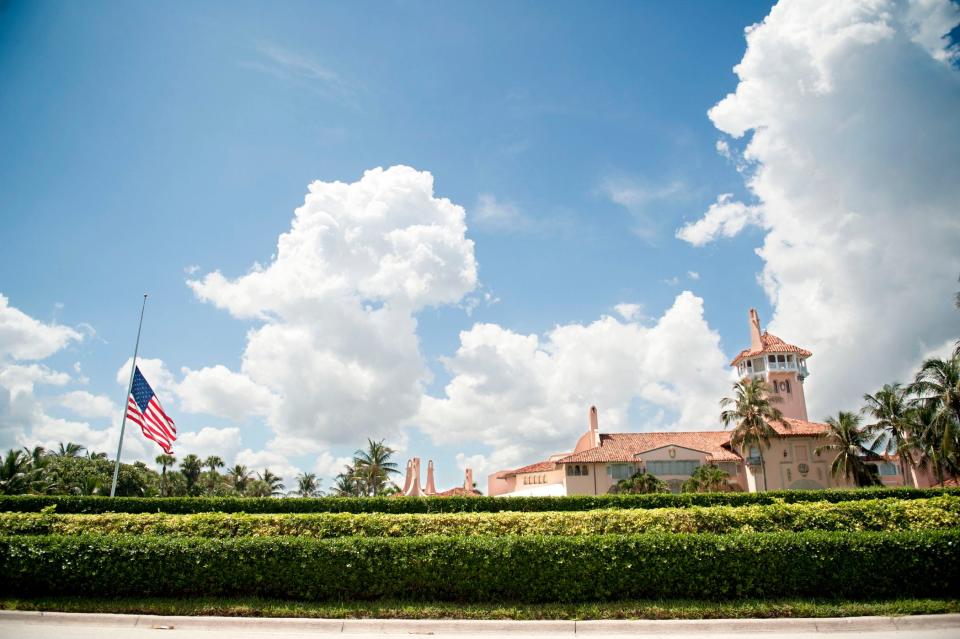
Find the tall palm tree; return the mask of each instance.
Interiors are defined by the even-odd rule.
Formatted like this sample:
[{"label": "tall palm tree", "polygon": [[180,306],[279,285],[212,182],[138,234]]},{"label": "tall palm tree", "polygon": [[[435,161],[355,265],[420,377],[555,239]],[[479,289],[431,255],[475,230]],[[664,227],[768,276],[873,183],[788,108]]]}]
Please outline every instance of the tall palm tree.
[{"label": "tall palm tree", "polygon": [[916,394],[920,401],[933,403],[936,407],[936,419],[941,422],[943,434],[942,448],[948,454],[954,451],[960,427],[960,357],[960,353],[955,352],[952,357],[946,359],[932,358],[925,361],[911,386],[911,391]]},{"label": "tall palm tree", "polygon": [[952,476],[960,476],[960,465],[957,458],[957,446],[952,452],[945,451],[943,446],[944,432],[944,425],[939,407],[933,402],[920,401],[916,403],[910,412],[911,430],[911,435],[907,443],[913,453],[918,467],[922,469],[931,469],[934,473],[938,483],[942,483],[948,474]]},{"label": "tall palm tree", "polygon": [[68,442],[66,445],[60,441],[58,450],[52,454],[57,457],[79,457],[85,449],[82,445],[72,442]]},{"label": "tall palm tree", "polygon": [[908,476],[907,467],[915,463],[912,454],[912,447],[908,444],[911,434],[910,423],[911,407],[908,390],[899,384],[886,384],[878,393],[864,395],[865,406],[861,409],[861,413],[870,417],[875,421],[867,426],[867,432],[877,437],[870,448],[876,452],[883,452],[887,454],[897,454],[902,478],[906,481]]},{"label": "tall palm tree", "polygon": [[161,476],[161,496],[168,496],[167,468],[172,468],[176,461],[175,455],[162,454],[155,457],[155,462],[162,467]]},{"label": "tall palm tree", "polygon": [[320,483],[317,479],[316,474],[312,473],[301,473],[296,478],[298,486],[294,494],[300,497],[316,497],[322,495],[320,488]]},{"label": "tall palm tree", "polygon": [[823,436],[824,443],[814,450],[818,455],[824,451],[831,451],[837,453],[830,470],[834,477],[840,476],[853,481],[858,486],[867,486],[876,483],[870,473],[864,458],[872,452],[869,448],[870,436],[861,426],[861,418],[857,413],[840,411],[836,418],[830,417],[825,420],[829,428]]},{"label": "tall palm tree", "polygon": [[767,478],[763,453],[763,447],[769,448],[771,438],[778,436],[771,424],[776,423],[787,425],[780,410],[773,405],[784,400],[771,392],[769,385],[762,379],[743,379],[733,385],[734,396],[721,399],[720,404],[723,409],[720,416],[725,428],[733,424],[730,441],[732,446],[739,449],[742,455],[753,446],[757,446],[764,483],[764,490],[767,490]]},{"label": "tall palm tree", "polygon": [[284,485],[281,477],[275,475],[266,467],[262,473],[258,473],[258,479],[263,482],[269,488],[269,492],[267,496],[278,496],[283,494]]},{"label": "tall palm tree", "polygon": [[218,468],[221,468],[225,466],[224,462],[222,458],[214,455],[215,456],[209,456],[203,461],[204,465],[208,467],[211,472],[216,473]]},{"label": "tall palm tree", "polygon": [[366,449],[357,450],[354,455],[354,470],[356,475],[361,478],[366,487],[368,494],[377,495],[383,490],[389,479],[390,474],[400,473],[397,464],[390,460],[395,451],[385,444],[383,440],[376,442],[368,438],[368,444]]},{"label": "tall palm tree", "polygon": [[238,464],[228,470],[226,474],[233,487],[237,492],[242,494],[251,478],[251,472],[243,465]]},{"label": "tall palm tree", "polygon": [[188,454],[180,461],[180,468],[186,480],[188,494],[194,495],[197,483],[201,475],[203,464],[199,457],[194,454]]}]

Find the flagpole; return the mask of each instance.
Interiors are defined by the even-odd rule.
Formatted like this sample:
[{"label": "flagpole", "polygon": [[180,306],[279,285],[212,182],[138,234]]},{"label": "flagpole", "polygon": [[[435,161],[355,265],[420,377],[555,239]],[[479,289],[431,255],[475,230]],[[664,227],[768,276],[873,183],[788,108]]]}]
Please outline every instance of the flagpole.
[{"label": "flagpole", "polygon": [[123,401],[123,415],[121,425],[121,429],[115,466],[111,488],[110,497],[114,497],[118,480],[122,448],[127,412],[127,405],[132,388],[138,351],[147,294],[144,294],[134,352],[131,367],[129,380],[126,394]]}]

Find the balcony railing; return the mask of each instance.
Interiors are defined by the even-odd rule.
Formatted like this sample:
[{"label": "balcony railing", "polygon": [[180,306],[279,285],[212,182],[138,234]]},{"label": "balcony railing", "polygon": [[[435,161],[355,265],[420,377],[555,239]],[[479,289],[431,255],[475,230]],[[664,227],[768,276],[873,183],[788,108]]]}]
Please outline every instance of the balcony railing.
[{"label": "balcony railing", "polygon": [[759,466],[761,463],[761,458],[758,456],[749,456],[745,458],[745,463],[749,466]]}]

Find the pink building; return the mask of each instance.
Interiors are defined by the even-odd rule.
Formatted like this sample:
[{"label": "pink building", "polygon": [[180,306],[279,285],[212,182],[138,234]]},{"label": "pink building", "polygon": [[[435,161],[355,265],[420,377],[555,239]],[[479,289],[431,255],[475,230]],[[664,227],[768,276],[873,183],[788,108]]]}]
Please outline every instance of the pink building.
[{"label": "pink building", "polygon": [[[846,478],[830,476],[830,466],[833,460],[829,453],[816,454],[827,425],[808,421],[803,383],[808,374],[806,361],[813,353],[761,330],[759,318],[755,310],[749,312],[750,347],[738,354],[731,363],[741,377],[763,378],[783,401],[777,405],[785,417],[785,424],[771,424],[778,436],[762,451],[766,469],[766,486],[760,464],[760,450],[755,445],[748,450],[735,450],[730,444],[730,432],[721,430],[676,432],[600,433],[597,408],[590,407],[588,429],[577,441],[572,451],[553,455],[547,459],[520,468],[493,473],[488,478],[488,495],[595,495],[607,493],[617,482],[643,470],[660,478],[676,493],[699,465],[713,464],[727,472],[733,485],[751,492],[782,489],[821,489],[853,486]],[[889,486],[912,485],[930,485],[930,477],[913,473],[905,482],[896,458],[875,457],[867,462],[876,465],[882,483]]]}]

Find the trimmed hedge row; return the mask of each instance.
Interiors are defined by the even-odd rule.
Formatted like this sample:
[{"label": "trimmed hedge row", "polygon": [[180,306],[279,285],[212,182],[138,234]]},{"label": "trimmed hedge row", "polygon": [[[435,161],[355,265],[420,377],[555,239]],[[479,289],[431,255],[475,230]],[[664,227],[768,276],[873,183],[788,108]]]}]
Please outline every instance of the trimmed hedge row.
[{"label": "trimmed hedge row", "polygon": [[810,532],[715,535],[661,534],[557,537],[459,537],[306,539],[293,537],[213,539],[124,535],[38,536],[0,537],[0,592],[24,596],[84,594],[90,596],[199,596],[244,595],[320,600],[397,599],[402,600],[560,602],[672,597],[706,599],[824,595],[851,598],[960,595],[960,530],[877,533]]},{"label": "trimmed hedge row", "polygon": [[518,513],[362,514],[338,513],[264,515],[209,513],[189,515],[112,513],[88,515],[65,515],[49,513],[0,513],[0,535],[27,534],[136,534],[220,538],[250,536],[291,536],[325,538],[353,536],[380,537],[422,536],[431,534],[463,536],[629,534],[656,532],[694,533],[766,532],[816,530],[844,531],[927,530],[960,528],[960,497],[943,496],[929,499],[911,500],[879,499],[867,501],[831,503],[827,502],[741,506],[723,506],[659,509],[611,509],[577,512]]},{"label": "trimmed hedge row", "polygon": [[905,499],[922,499],[946,494],[960,496],[960,488],[919,489],[915,488],[843,489],[812,491],[773,491],[761,493],[736,492],[732,493],[641,494],[553,497],[522,497],[506,498],[492,497],[370,498],[328,497],[303,499],[194,497],[168,498],[20,495],[0,496],[0,512],[38,512],[53,505],[59,513],[89,514],[111,512],[188,514],[206,512],[287,513],[319,513],[323,512],[378,513],[503,512],[580,511],[610,508],[640,509],[724,505],[733,506],[822,501],[837,502],[892,498]]}]

